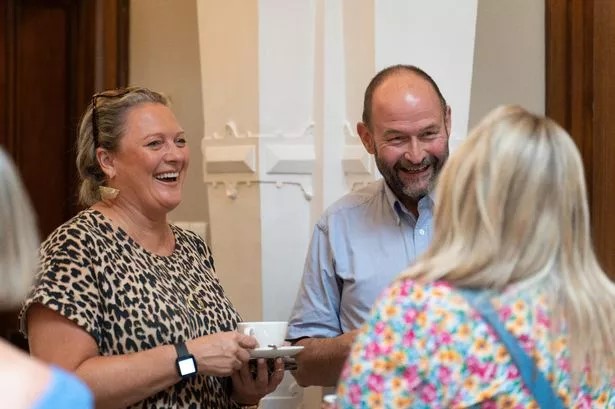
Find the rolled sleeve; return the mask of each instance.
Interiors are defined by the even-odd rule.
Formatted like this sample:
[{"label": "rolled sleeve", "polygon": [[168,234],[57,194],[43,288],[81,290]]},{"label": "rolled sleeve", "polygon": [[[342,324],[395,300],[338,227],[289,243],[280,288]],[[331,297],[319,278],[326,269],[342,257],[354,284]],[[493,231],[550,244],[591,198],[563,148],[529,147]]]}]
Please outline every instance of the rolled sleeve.
[{"label": "rolled sleeve", "polygon": [[43,247],[41,254],[41,268],[38,274],[36,282],[29,296],[24,303],[19,318],[21,331],[27,338],[27,311],[31,305],[38,303],[58,313],[89,333],[100,347],[101,343],[101,330],[100,323],[102,319],[101,311],[102,307],[100,296],[96,283],[94,268],[88,258],[83,256],[83,252],[66,251],[50,246],[49,248]]},{"label": "rolled sleeve", "polygon": [[335,273],[335,261],[326,225],[319,223],[315,227],[307,255],[301,283],[296,301],[289,320],[287,339],[292,340],[305,337],[335,337],[342,333],[339,315],[341,295],[341,282]]}]

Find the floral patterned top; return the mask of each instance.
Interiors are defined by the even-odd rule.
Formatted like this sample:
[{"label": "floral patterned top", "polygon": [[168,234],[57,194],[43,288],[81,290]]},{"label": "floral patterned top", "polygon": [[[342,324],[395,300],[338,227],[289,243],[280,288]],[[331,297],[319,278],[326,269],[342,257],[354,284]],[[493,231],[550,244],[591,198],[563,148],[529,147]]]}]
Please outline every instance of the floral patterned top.
[{"label": "floral patterned top", "polygon": [[[423,286],[407,279],[395,282],[377,301],[368,320],[358,335],[338,386],[337,408],[538,408],[530,392],[526,389],[510,356],[493,331],[459,293],[443,281]],[[550,331],[547,297],[539,292],[524,292],[522,296],[503,303],[494,300],[494,305],[502,321],[552,384],[567,408],[615,408],[615,379],[606,380],[592,388],[585,382],[573,390],[567,365],[568,355],[564,336]]]}]

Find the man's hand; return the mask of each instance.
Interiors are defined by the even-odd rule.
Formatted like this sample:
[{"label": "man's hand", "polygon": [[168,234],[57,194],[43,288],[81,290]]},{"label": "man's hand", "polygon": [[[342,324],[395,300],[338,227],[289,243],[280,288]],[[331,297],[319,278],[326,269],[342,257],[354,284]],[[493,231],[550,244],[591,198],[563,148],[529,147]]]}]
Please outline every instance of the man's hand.
[{"label": "man's hand", "polygon": [[352,344],[359,330],[352,331],[333,338],[306,338],[297,342],[296,345],[304,346],[304,350],[295,356],[297,366],[297,370],[292,372],[298,384],[303,387],[310,386],[335,386],[338,380],[346,360],[350,352]]}]

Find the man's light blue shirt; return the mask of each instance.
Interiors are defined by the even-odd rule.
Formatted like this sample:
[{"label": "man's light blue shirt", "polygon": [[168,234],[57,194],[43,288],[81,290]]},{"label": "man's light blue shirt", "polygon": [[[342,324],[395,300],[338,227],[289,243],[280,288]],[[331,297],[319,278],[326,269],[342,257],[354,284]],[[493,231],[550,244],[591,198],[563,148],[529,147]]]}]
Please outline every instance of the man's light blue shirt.
[{"label": "man's light blue shirt", "polygon": [[327,209],[315,227],[305,264],[303,276],[296,302],[290,317],[287,339],[306,337],[334,337],[360,327],[367,317],[373,304],[380,293],[428,247],[432,237],[433,201],[431,196],[425,196],[418,202],[418,219],[403,206],[382,179],[358,191],[347,194]]}]

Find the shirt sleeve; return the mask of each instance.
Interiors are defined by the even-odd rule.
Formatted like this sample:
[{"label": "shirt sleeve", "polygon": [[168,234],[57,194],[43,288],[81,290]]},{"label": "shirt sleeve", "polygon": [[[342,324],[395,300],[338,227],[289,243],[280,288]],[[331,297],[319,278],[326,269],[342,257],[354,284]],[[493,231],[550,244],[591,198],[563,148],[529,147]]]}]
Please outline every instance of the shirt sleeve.
[{"label": "shirt sleeve", "polygon": [[69,408],[78,409],[89,409],[94,407],[93,397],[91,392],[83,382],[73,375],[57,367],[51,367],[51,380],[44,393],[39,399],[34,407],[37,409]]},{"label": "shirt sleeve", "polygon": [[339,317],[342,283],[336,275],[335,262],[327,228],[322,222],[315,227],[307,255],[302,278],[296,301],[289,320],[287,339],[292,340],[307,337],[335,337],[342,333]]},{"label": "shirt sleeve", "polygon": [[27,337],[27,311],[32,304],[39,303],[73,322],[91,335],[99,346],[101,345],[101,334],[102,310],[101,297],[97,283],[94,263],[91,257],[96,250],[87,248],[81,237],[71,237],[70,228],[65,231],[57,231],[42,245],[40,253],[41,259],[40,269],[33,288],[25,302],[20,315],[21,332]]}]

